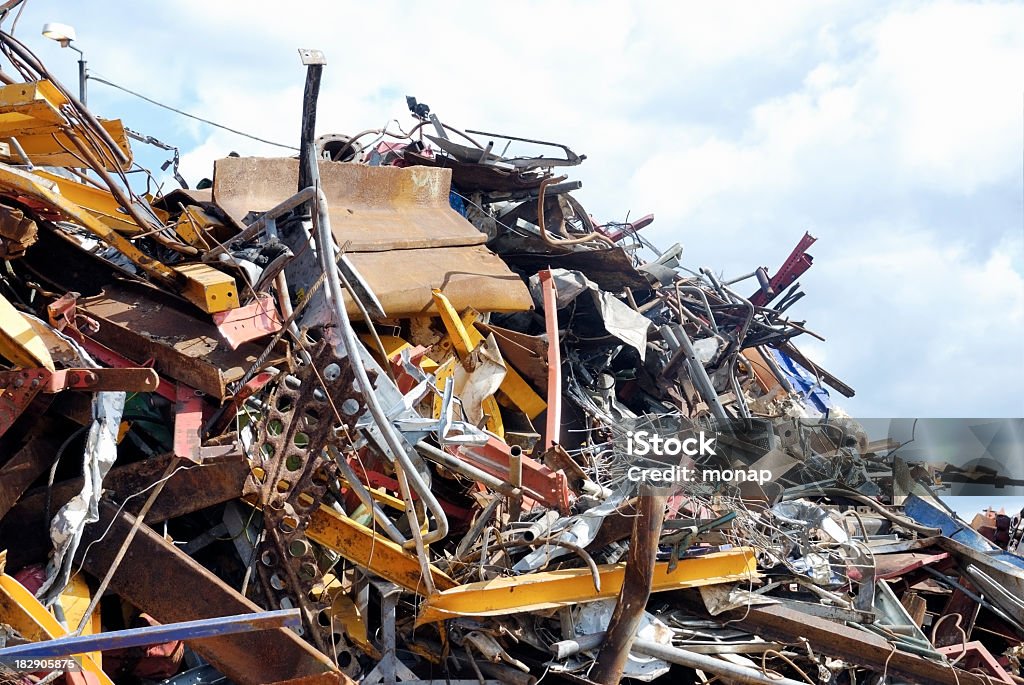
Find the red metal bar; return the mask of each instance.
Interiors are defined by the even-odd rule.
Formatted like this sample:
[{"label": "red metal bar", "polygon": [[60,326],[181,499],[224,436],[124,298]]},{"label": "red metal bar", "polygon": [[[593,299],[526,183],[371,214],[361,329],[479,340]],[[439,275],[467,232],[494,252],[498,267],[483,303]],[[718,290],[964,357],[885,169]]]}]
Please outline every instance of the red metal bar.
[{"label": "red metal bar", "polygon": [[[132,361],[82,333],[69,327],[64,332],[77,341],[89,354],[102,363],[113,368],[138,368],[138,363]],[[162,378],[154,391],[172,402],[177,400],[175,389],[177,384]]]},{"label": "red metal bar", "polygon": [[193,388],[180,384],[176,385],[175,418],[173,436],[173,452],[175,456],[197,463],[202,460],[201,449],[201,434],[203,418],[203,401]]},{"label": "red metal bar", "polygon": [[[572,498],[566,475],[561,471],[554,471],[541,463],[525,455],[521,455],[522,475],[521,489],[526,497],[556,508],[563,513],[568,513]],[[517,449],[492,436],[485,445],[463,445],[456,448],[448,446],[446,450],[464,459],[478,468],[495,477],[510,480],[512,449]]]},{"label": "red metal bar", "polygon": [[750,301],[754,306],[762,307],[795,282],[797,278],[809,269],[813,261],[812,255],[806,255],[806,251],[817,239],[806,232],[779,270],[769,281],[770,295],[768,289],[763,288],[750,297]]},{"label": "red metal bar", "polygon": [[232,350],[236,350],[243,343],[261,338],[280,331],[282,323],[275,307],[273,299],[269,294],[260,293],[253,303],[241,307],[213,314],[212,318],[219,331]]},{"label": "red metal bar", "polygon": [[557,306],[557,290],[550,269],[546,269],[539,272],[545,315],[546,332],[548,341],[548,372],[546,429],[545,434],[545,447],[549,449],[559,442],[562,403],[560,345],[558,329]]}]

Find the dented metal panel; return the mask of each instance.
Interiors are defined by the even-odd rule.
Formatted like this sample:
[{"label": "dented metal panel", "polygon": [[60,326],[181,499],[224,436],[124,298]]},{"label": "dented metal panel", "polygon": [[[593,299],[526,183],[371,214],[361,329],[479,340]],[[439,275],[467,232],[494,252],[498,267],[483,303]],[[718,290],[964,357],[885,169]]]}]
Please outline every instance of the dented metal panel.
[{"label": "dented metal panel", "polygon": [[[321,160],[319,164],[322,187],[328,201],[333,232],[339,245],[347,245],[347,251],[358,252],[482,244],[486,238],[449,206],[450,171],[445,169],[377,167]],[[287,158],[228,157],[215,162],[213,200],[230,215],[240,221],[250,212],[264,212],[294,194],[298,179],[298,160]]]},{"label": "dented metal panel", "polygon": [[[92,337],[109,347],[120,350],[130,359],[139,363],[154,360],[156,369],[164,375],[182,382],[216,398],[227,397],[227,384],[242,378],[264,349],[256,343],[246,343],[233,350],[221,336],[213,323],[195,316],[186,308],[158,291],[121,284],[108,287],[102,295],[79,300],[79,310],[100,322],[99,329]],[[287,359],[287,355],[273,354],[270,361],[279,363]]]}]

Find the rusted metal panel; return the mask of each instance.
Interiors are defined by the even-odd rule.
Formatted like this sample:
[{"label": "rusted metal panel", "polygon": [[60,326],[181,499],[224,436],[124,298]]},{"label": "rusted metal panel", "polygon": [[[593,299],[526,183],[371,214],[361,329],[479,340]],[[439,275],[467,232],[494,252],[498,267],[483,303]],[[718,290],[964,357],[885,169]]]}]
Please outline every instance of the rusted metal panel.
[{"label": "rusted metal panel", "polygon": [[[359,252],[479,244],[485,242],[485,236],[449,206],[450,169],[379,167],[320,160],[321,185],[328,200],[332,230],[339,244],[349,243],[348,251]],[[229,158],[215,161],[213,196],[218,205],[234,218],[241,220],[251,211],[266,211],[294,194],[298,181],[298,160],[287,158]]]},{"label": "rusted metal panel", "polygon": [[17,451],[0,469],[0,519],[4,518],[22,495],[50,466],[53,460],[53,456],[59,446],[59,441],[49,432],[36,431],[22,448]]},{"label": "rusted metal panel", "polygon": [[[213,323],[193,315],[190,309],[164,294],[149,288],[135,287],[128,284],[116,284],[107,287],[101,295],[80,300],[78,306],[84,313],[100,322],[100,329],[93,338],[138,363],[152,359],[160,373],[191,386],[209,395],[222,399],[228,395],[227,384],[243,377],[264,349],[256,344],[244,344],[232,351]],[[271,364],[286,360],[285,354],[272,355]]]},{"label": "rusted metal panel", "polygon": [[[356,253],[348,255],[380,301],[389,317],[409,317],[437,313],[432,297],[432,289],[441,289],[457,311],[472,307],[478,311],[497,312],[525,311],[532,308],[532,300],[523,281],[509,269],[502,260],[482,245],[471,246]],[[360,317],[359,310],[346,294],[346,309],[353,318]]]},{"label": "rusted metal panel", "polygon": [[[175,547],[146,525],[142,524],[128,552],[111,579],[110,589],[163,624],[257,612],[261,609]],[[334,671],[332,664],[321,654],[290,630],[279,628],[266,631],[208,638],[194,643],[192,647],[228,678],[240,685],[255,685],[306,676],[314,676]],[[119,513],[116,505],[104,501],[100,507],[100,520],[87,528],[80,550],[90,550],[83,560],[86,571],[98,578],[105,575],[135,519],[127,513]]]},{"label": "rusted metal panel", "polygon": [[[203,461],[202,465],[179,469],[170,478],[146,517],[146,521],[152,525],[237,498],[250,472],[248,461],[240,453]],[[16,568],[45,558],[50,542],[43,532],[46,528],[44,513],[49,496],[51,512],[57,511],[83,488],[81,478],[56,483],[52,489],[39,488],[28,491],[0,522],[0,549],[7,549],[11,567]],[[104,480],[104,487],[115,501],[124,501],[126,497],[150,487],[164,473],[171,456],[163,456],[112,468]],[[146,498],[136,497],[126,502],[125,510],[131,513],[138,512]]]}]

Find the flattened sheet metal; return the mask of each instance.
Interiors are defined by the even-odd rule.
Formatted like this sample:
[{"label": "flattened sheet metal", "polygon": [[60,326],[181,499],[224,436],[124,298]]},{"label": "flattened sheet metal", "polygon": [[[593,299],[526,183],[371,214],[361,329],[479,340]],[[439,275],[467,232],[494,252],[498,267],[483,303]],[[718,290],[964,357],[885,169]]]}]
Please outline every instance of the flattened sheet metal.
[{"label": "flattened sheet metal", "polygon": [[256,361],[264,347],[254,343],[241,344],[235,351],[222,339],[213,323],[193,315],[186,306],[152,289],[121,284],[106,287],[104,294],[80,300],[78,306],[80,310],[99,321],[100,329],[94,338],[139,364],[151,359],[160,373],[220,399],[227,395],[227,384],[241,378]]},{"label": "flattened sheet metal", "polygon": [[[378,167],[320,160],[321,183],[329,205],[332,229],[339,246],[349,242],[348,251],[359,252],[479,244],[485,242],[485,236],[449,206],[451,170],[422,167]],[[298,184],[298,160],[290,158],[233,157],[215,161],[213,196],[216,203],[239,222],[251,211],[266,211],[293,195]]]},{"label": "flattened sheet metal", "polygon": [[[507,267],[503,261],[482,245],[445,247],[377,252],[350,253],[349,257],[382,303],[386,316],[400,318],[437,314],[431,291],[441,289],[457,312],[472,307],[479,311],[494,312],[526,311],[532,308],[532,300],[523,281]],[[346,309],[352,318],[361,318],[359,310],[346,294]]]},{"label": "flattened sheet metal", "polygon": [[[624,579],[625,563],[598,566],[601,588],[596,591],[590,570],[585,568],[532,573],[516,577],[501,577],[488,581],[465,584],[430,596],[423,602],[416,624],[420,625],[460,616],[497,616],[520,612],[530,612],[617,597]],[[652,592],[672,590],[728,582],[747,582],[757,576],[756,560],[753,549],[748,548],[737,549],[681,560],[673,571],[668,570],[668,561],[655,564]]]}]

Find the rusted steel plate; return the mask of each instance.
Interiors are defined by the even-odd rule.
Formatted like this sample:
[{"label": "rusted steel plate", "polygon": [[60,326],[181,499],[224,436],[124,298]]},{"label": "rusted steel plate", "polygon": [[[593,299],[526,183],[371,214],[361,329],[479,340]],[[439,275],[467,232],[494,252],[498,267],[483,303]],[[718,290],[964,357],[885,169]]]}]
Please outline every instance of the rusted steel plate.
[{"label": "rusted steel plate", "polygon": [[[432,296],[432,289],[441,289],[457,311],[472,307],[478,311],[491,312],[525,311],[532,308],[532,300],[523,281],[509,269],[501,259],[482,246],[472,246],[357,253],[348,256],[376,294],[388,316],[397,318],[437,313]],[[346,294],[346,309],[352,317],[360,317],[358,309]]]},{"label": "rusted steel plate", "polygon": [[49,469],[60,441],[51,433],[36,432],[0,469],[0,519],[3,519],[33,482]]},{"label": "rusted steel plate", "polygon": [[[192,314],[191,308],[150,288],[135,287],[128,284],[111,284],[100,295],[79,300],[78,308],[100,322],[100,330],[93,338],[139,364],[151,359],[160,373],[220,399],[227,395],[226,384],[242,377],[262,353],[263,347],[254,343],[240,345],[237,350],[231,350],[213,323]],[[284,359],[284,354],[274,356],[278,363]]]},{"label": "rusted steel plate", "polygon": [[[245,456],[240,453],[206,461],[201,465],[177,470],[170,478],[145,519],[152,525],[239,497],[250,470]],[[0,549],[8,549],[9,568],[16,569],[27,563],[44,560],[50,545],[45,529],[44,511],[46,506],[47,488],[38,488],[27,492],[0,522]],[[166,470],[171,455],[163,456],[113,468],[104,479],[104,489],[110,491],[113,501],[123,501],[128,495],[142,491],[153,484]],[[51,512],[55,512],[82,489],[82,478],[56,483],[51,492]],[[142,505],[146,497],[134,497],[126,503],[125,510],[135,514]],[[47,460],[53,460],[51,451]]]},{"label": "rusted steel plate", "polygon": [[[126,555],[111,580],[110,589],[163,624],[262,611],[259,607],[175,547],[146,525],[142,524]],[[336,673],[327,658],[288,629],[279,628],[255,633],[245,633],[209,638],[194,642],[191,646],[229,679],[241,685],[256,685],[307,676]],[[117,506],[105,501],[100,504],[100,520],[87,528],[79,550],[90,550],[83,560],[86,571],[98,578],[105,575],[135,519],[124,512],[118,514]]]},{"label": "rusted steel plate", "polygon": [[[348,252],[358,252],[478,244],[485,242],[485,236],[449,206],[451,170],[422,167],[378,167],[320,160],[321,184],[329,205],[332,229],[339,244],[349,243]],[[272,158],[234,157],[215,161],[213,195],[216,203],[233,218],[241,220],[251,211],[265,211],[294,195],[298,181],[298,160],[290,158]]]}]

